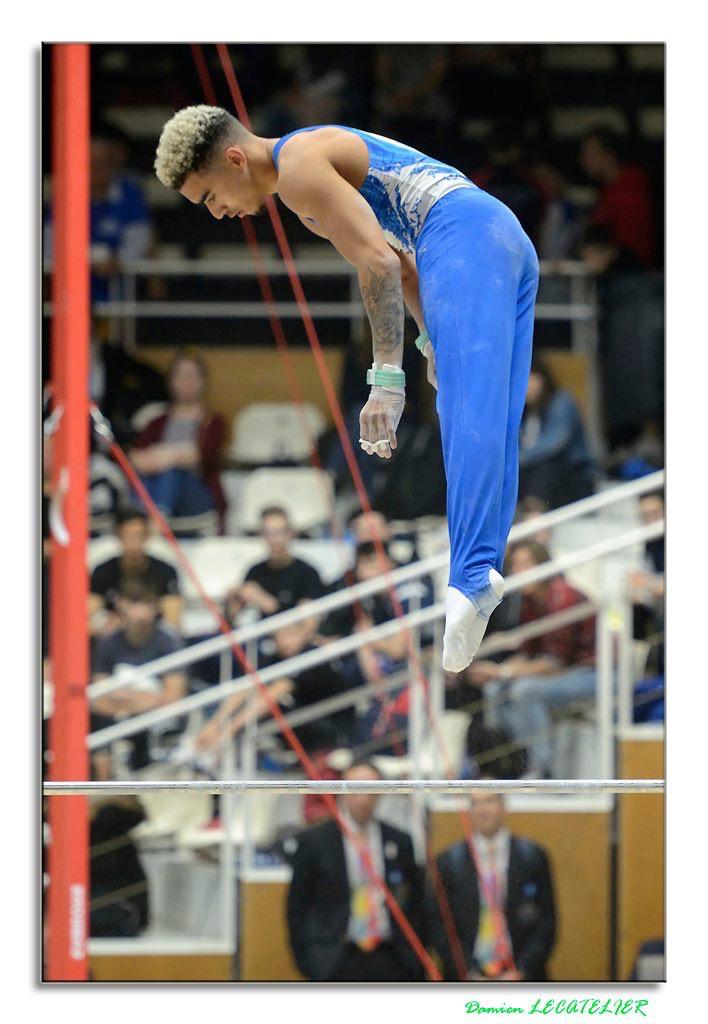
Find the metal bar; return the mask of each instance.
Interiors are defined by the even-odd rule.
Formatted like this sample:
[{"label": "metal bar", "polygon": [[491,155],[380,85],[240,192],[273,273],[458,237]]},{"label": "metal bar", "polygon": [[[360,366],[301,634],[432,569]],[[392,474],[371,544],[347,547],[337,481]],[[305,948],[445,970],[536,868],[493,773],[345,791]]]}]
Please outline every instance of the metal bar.
[{"label": "metal bar", "polygon": [[137,795],[149,792],[204,792],[212,794],[259,791],[280,794],[307,794],[311,793],[346,794],[408,794],[422,791],[455,795],[463,795],[487,791],[503,794],[626,793],[664,793],[664,779],[554,780],[453,780],[446,779],[424,780],[258,780],[167,780],[91,782],[80,781],[46,782],[43,786],[44,796],[61,796],[107,794],[120,795]]},{"label": "metal bar", "polygon": [[[122,265],[124,272],[139,276],[161,275],[166,276],[204,276],[253,277],[252,259],[246,245],[239,245],[233,259],[148,259],[124,261]],[[296,258],[298,273],[302,276],[351,276],[356,278],[356,271],[342,259],[327,257]],[[587,272],[582,261],[554,261],[540,260],[540,271],[543,276],[587,277]],[[263,269],[269,276],[287,276],[288,270],[281,258],[264,258],[262,262]],[[52,271],[52,260],[45,260],[43,270],[48,273]],[[332,251],[328,246],[323,245],[323,250]]]},{"label": "metal bar", "polygon": [[[276,302],[269,307],[262,302],[224,302],[136,301],[131,303],[124,301],[94,302],[93,309],[97,315],[115,318],[123,317],[155,318],[244,319],[267,319],[271,311],[282,318],[300,319],[298,304],[290,302]],[[311,302],[310,307],[313,315],[321,319],[350,319],[364,314],[361,303],[354,304],[347,302]],[[52,303],[44,303],[44,315],[52,315]]]},{"label": "metal bar", "polygon": [[[123,300],[94,303],[93,309],[98,315],[115,318],[159,318],[242,319],[267,319],[272,312],[283,318],[300,319],[299,305],[291,302],[277,302],[268,306],[260,301],[221,302],[139,301],[131,302]],[[551,320],[588,321],[594,316],[593,308],[584,304],[565,306],[561,304],[541,304],[535,307],[536,320]],[[321,302],[313,301],[308,304],[312,315],[321,319],[347,319],[351,321],[363,315],[362,302]],[[53,313],[52,302],[45,302],[42,310],[47,317]]]},{"label": "metal bar", "polygon": [[633,625],[632,606],[626,593],[619,593],[618,598],[618,612],[620,619],[618,633],[619,650],[618,657],[618,724],[620,729],[625,729],[632,725],[634,716],[633,632]]},{"label": "metal bar", "polygon": [[596,628],[596,666],[595,689],[597,735],[597,754],[596,771],[603,777],[609,777],[613,771],[613,751],[614,747],[613,722],[613,700],[614,666],[612,637],[609,620],[610,611],[606,605],[597,617]]},{"label": "metal bar", "polygon": [[[433,573],[443,568],[449,560],[449,552],[443,552],[399,568],[381,576],[284,612],[277,613],[257,623],[237,629],[228,636],[220,635],[136,668],[131,673],[134,680],[184,667],[230,647],[232,643],[242,644],[251,639],[271,634],[282,627],[343,607],[388,588],[389,584],[395,585]],[[515,543],[541,530],[550,528],[583,515],[661,487],[664,482],[664,471],[660,470],[641,479],[617,486],[512,527],[508,543]],[[91,700],[126,685],[125,679],[112,676],[93,684],[87,690]]]}]

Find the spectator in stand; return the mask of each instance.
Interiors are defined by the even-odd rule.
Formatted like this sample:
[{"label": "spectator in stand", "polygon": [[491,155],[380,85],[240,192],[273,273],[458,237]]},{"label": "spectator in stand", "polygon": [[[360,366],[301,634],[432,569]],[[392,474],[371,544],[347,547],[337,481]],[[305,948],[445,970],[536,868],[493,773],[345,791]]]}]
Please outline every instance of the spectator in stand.
[{"label": "spectator in stand", "polygon": [[[550,510],[550,506],[543,499],[530,495],[518,502],[516,513],[516,522],[521,523],[526,523],[538,518],[546,513]],[[550,528],[541,528],[535,533],[530,535],[527,539],[534,540],[548,548],[550,545],[552,537],[552,532]]]},{"label": "spectator in stand", "polygon": [[527,234],[536,245],[542,210],[542,196],[530,172],[525,165],[523,143],[516,124],[500,123],[491,140],[488,164],[473,176],[475,183],[509,207],[516,216]]},{"label": "spectator in stand", "polygon": [[[147,257],[152,244],[152,230],[149,212],[141,186],[129,175],[122,173],[121,157],[112,130],[100,127],[94,130],[90,147],[91,202],[90,227],[91,296],[93,302],[106,302],[118,286],[118,276],[123,262]],[[53,236],[51,221],[47,221],[45,236],[45,256],[51,259]]]},{"label": "spectator in stand", "polygon": [[129,503],[130,491],[126,477],[114,460],[104,453],[103,447],[92,432],[90,443],[89,478],[88,500],[89,504],[89,530],[91,538],[113,534],[122,509]]},{"label": "spectator in stand", "polygon": [[173,566],[146,553],[145,547],[149,537],[149,527],[147,517],[137,510],[128,510],[119,514],[116,533],[121,546],[121,553],[96,567],[91,576],[89,602],[89,608],[93,626],[92,632],[109,633],[120,625],[117,607],[119,596],[129,581],[136,581],[156,594],[163,620],[177,630],[180,626],[183,604],[177,574]]},{"label": "spectator in stand", "polygon": [[[665,578],[665,537],[661,536],[645,543],[644,568],[630,572],[628,580],[629,592],[634,605],[634,637],[656,644],[655,655],[652,661],[655,676],[664,677],[664,647],[663,643]],[[644,525],[662,521],[664,517],[664,498],[662,492],[658,491],[642,495],[639,500],[639,514]]]},{"label": "spectator in stand", "polygon": [[662,274],[644,271],[634,253],[618,244],[605,227],[591,226],[585,232],[581,246],[581,256],[589,272],[596,277],[599,319],[599,363],[601,368],[603,408],[606,431],[611,448],[632,441],[652,423],[662,422],[664,411],[664,290]]},{"label": "spectator in stand", "polygon": [[124,349],[122,343],[111,337],[111,322],[106,318],[94,316],[92,320],[90,377],[89,386],[90,396],[109,420],[113,431],[119,443],[126,447],[133,442],[136,432],[133,421],[138,412],[151,404],[167,403],[168,395],[163,375],[153,366]]},{"label": "spectator in stand", "polygon": [[387,545],[393,538],[391,527],[385,516],[379,511],[373,510],[369,512],[358,510],[349,518],[348,531],[356,548],[361,543],[379,540]]},{"label": "spectator in stand", "polygon": [[649,178],[642,167],[625,159],[621,137],[609,128],[597,128],[587,133],[582,140],[580,152],[580,164],[586,175],[601,188],[598,200],[592,214],[592,223],[605,229],[616,245],[631,252],[644,268],[652,266],[654,257],[654,213]]},{"label": "spectator in stand", "polygon": [[[287,899],[287,922],[294,959],[301,973],[310,981],[363,982],[400,982],[421,980],[421,966],[396,921],[392,918],[381,891],[372,880],[358,844],[345,836],[336,822],[330,819],[301,833],[293,861],[293,872]],[[348,827],[366,849],[378,877],[384,880],[416,933],[420,934],[423,921],[423,879],[414,857],[410,835],[374,818],[378,796],[366,794],[347,794],[342,798],[341,813]],[[382,775],[370,761],[355,762],[344,774],[346,780],[380,780]]]},{"label": "spectator in stand", "polygon": [[245,607],[255,608],[264,616],[288,610],[305,601],[316,599],[324,593],[324,587],[316,569],[308,563],[296,557],[290,549],[294,534],[286,511],[281,506],[272,506],[261,511],[261,535],[268,549],[268,557],[248,570],[244,582],[229,593],[226,600],[226,612],[228,620],[233,622],[237,614]]},{"label": "spectator in stand", "polygon": [[[555,264],[575,257],[584,221],[579,209],[570,197],[568,180],[559,163],[550,158],[545,155],[532,165],[533,179],[541,194],[543,203],[537,241],[538,259]],[[534,344],[536,348],[568,348],[572,346],[573,325],[571,321],[556,319],[538,319],[534,326]],[[569,300],[569,278],[552,272],[541,275],[536,304],[567,304]]]},{"label": "spectator in stand", "polygon": [[129,833],[145,819],[144,808],[135,796],[111,795],[90,798],[89,806],[91,859],[90,864],[91,903],[90,922],[90,937],[134,937],[144,931],[149,922],[149,898],[148,881],[135,844]]},{"label": "spectator in stand", "polygon": [[544,499],[553,509],[593,494],[595,473],[580,414],[574,399],[568,391],[558,388],[549,369],[541,357],[534,354],[528,382],[526,403],[520,431],[519,472],[519,496],[522,500],[530,495]]},{"label": "spectator in stand", "polygon": [[[478,864],[473,862],[468,843],[464,838],[443,851],[438,858],[438,870],[460,944],[467,980],[525,981],[538,982],[547,980],[547,962],[553,949],[556,933],[555,901],[548,857],[542,846],[512,834],[505,823],[505,807],[502,795],[487,792],[470,795],[471,839]],[[454,953],[431,891],[426,902],[432,943],[442,959],[445,981],[460,981]],[[479,879],[478,868],[482,871],[484,883]]]},{"label": "spectator in stand", "polygon": [[[272,700],[286,713],[299,710],[344,692],[347,688],[341,659],[333,659],[327,664],[320,664],[293,674],[287,674],[267,685]],[[198,751],[217,748],[227,737],[238,735],[248,722],[271,713],[271,705],[260,690],[254,697],[248,692],[234,694],[224,702],[195,738],[195,746]],[[350,732],[353,724],[353,710],[348,708],[294,728],[297,737],[311,756],[351,742]],[[315,649],[312,639],[312,621],[306,620],[283,627],[274,634],[275,650],[259,664],[264,668]]]},{"label": "spectator in stand", "polygon": [[571,258],[579,241],[582,219],[578,207],[569,196],[569,180],[557,162],[550,159],[541,159],[533,165],[533,177],[541,194],[544,203],[542,217],[538,234],[538,251],[539,259],[553,261],[563,261]]},{"label": "spectator in stand", "polygon": [[[553,630],[523,643],[518,653],[499,663],[482,659],[474,662],[469,671],[472,679],[485,687],[497,707],[500,724],[519,742],[529,744],[528,778],[549,778],[552,774],[553,746],[552,711],[578,701],[592,699],[596,691],[595,646],[595,625],[593,616]],[[507,626],[527,624],[582,603],[587,599],[560,575],[551,579],[529,584],[521,591],[518,621]],[[550,560],[548,550],[534,541],[521,541],[510,550],[509,562],[512,575],[529,570]]]},{"label": "spectator in stand", "polygon": [[[343,660],[351,686],[376,685],[386,678],[403,670],[408,652],[408,639],[406,630],[402,629],[391,635],[371,641]],[[363,631],[396,618],[396,608],[388,590],[384,590],[335,611],[325,619],[320,629],[321,638],[332,639]],[[382,693],[373,697],[368,710],[358,724],[358,737],[361,742],[380,739],[404,727],[407,721],[408,707],[408,689],[404,686],[400,689]],[[356,583],[365,582],[392,571],[397,566],[389,555],[388,546],[384,544],[382,558],[374,541],[366,541],[357,546],[355,566]],[[395,591],[404,615],[410,611],[414,601],[419,608],[428,607],[433,601],[432,581],[425,579],[412,580],[398,586]],[[431,640],[430,634],[423,634],[426,646]],[[404,753],[402,745],[395,753]]]},{"label": "spectator in stand", "polygon": [[377,45],[374,60],[374,129],[424,151],[435,148],[435,141],[445,134],[445,129],[452,123],[452,107],[448,95],[440,88],[448,66],[448,46],[441,44],[429,44],[425,46],[398,43]]},{"label": "spectator in stand", "polygon": [[[635,580],[639,585],[646,586],[655,596],[663,598],[664,592],[663,580],[665,568],[665,539],[663,535],[653,540],[647,541],[645,548],[645,553],[649,571],[653,578],[653,583],[645,576],[635,576]],[[639,499],[639,512],[643,525],[647,526],[653,523],[661,522],[664,518],[664,497],[662,491],[654,491],[642,495]]]},{"label": "spectator in stand", "polygon": [[[125,583],[117,602],[121,626],[114,632],[100,640],[96,648],[93,681],[98,681],[112,675],[125,675],[127,685],[95,699],[92,706],[91,732],[107,727],[124,718],[169,705],[182,698],[186,692],[186,678],[181,670],[168,671],[159,677],[147,677],[132,685],[128,685],[134,674],[132,670],[181,649],[182,643],[170,626],[158,624],[159,607],[156,593],[133,579]],[[171,718],[150,729],[133,735],[130,739],[132,743],[131,767],[134,771],[150,764],[150,741],[168,732],[178,731],[179,722]],[[99,778],[110,778],[110,756],[106,751],[96,752],[95,761]]]},{"label": "spectator in stand", "polygon": [[219,530],[223,533],[223,519],[226,509],[226,501],[219,477],[220,453],[224,438],[224,422],[221,415],[210,410],[206,398],[208,375],[206,364],[198,354],[183,349],[174,357],[168,380],[171,401],[167,412],[148,423],[136,440],[130,456],[152,498],[168,519],[178,521],[180,535],[187,536],[205,532],[218,521]]}]

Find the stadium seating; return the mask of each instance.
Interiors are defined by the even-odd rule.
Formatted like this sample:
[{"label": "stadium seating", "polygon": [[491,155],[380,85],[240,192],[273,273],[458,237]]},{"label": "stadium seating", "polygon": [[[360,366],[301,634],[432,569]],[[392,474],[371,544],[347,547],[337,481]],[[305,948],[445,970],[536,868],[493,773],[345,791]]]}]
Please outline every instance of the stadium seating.
[{"label": "stadium seating", "polygon": [[264,402],[249,405],[239,413],[234,422],[233,437],[230,454],[234,461],[242,464],[257,465],[288,462],[297,463],[308,460],[313,443],[324,431],[326,424],[324,416],[320,409],[310,403],[304,403],[300,406],[290,403]]},{"label": "stadium seating", "polygon": [[308,531],[322,526],[330,521],[333,498],[331,479],[325,472],[314,468],[270,468],[256,470],[247,477],[243,490],[242,505],[239,511],[239,521],[241,529],[246,532],[256,532],[260,526],[260,514],[264,508],[275,505],[285,508],[296,532]]}]

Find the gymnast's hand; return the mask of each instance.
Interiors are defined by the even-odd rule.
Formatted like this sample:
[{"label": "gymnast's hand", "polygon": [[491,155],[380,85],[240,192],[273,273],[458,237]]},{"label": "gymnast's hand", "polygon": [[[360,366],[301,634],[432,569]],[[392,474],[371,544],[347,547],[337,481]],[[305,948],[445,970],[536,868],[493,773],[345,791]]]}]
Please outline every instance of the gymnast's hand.
[{"label": "gymnast's hand", "polygon": [[405,393],[403,388],[391,389],[373,385],[368,401],[360,413],[360,443],[363,450],[370,455],[375,454],[384,459],[391,459],[391,451],[397,447],[396,432],[405,406]]}]

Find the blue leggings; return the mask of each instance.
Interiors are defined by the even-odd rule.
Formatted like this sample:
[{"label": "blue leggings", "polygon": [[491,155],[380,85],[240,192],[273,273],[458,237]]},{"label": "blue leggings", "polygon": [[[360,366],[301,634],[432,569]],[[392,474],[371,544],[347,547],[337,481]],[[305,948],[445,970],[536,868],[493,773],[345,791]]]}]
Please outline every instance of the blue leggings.
[{"label": "blue leggings", "polygon": [[213,494],[201,478],[195,473],[187,469],[176,467],[159,473],[143,476],[142,481],[146,489],[161,511],[169,517],[196,516],[211,510],[215,507]]},{"label": "blue leggings", "polygon": [[518,490],[518,434],[525,401],[532,346],[534,306],[538,283],[538,261],[532,244],[510,209],[482,190],[460,189],[448,194],[431,208],[418,240],[416,254],[422,312],[435,355],[438,388],[437,403],[447,483],[447,511],[451,550],[450,585],[469,598],[488,587],[490,569],[502,570],[507,537],[513,520]]}]

